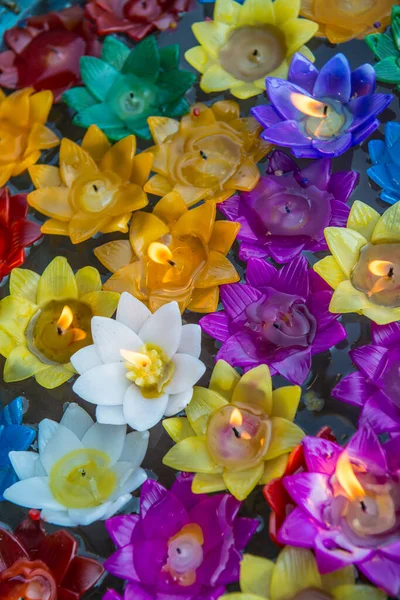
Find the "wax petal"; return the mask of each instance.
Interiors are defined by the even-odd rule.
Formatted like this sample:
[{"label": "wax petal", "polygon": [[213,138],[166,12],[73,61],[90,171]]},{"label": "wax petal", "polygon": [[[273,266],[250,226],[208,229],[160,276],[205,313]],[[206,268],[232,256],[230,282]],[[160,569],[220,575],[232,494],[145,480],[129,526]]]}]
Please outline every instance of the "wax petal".
[{"label": "wax petal", "polygon": [[260,105],[262,106],[257,106],[253,107],[250,111],[253,117],[265,128],[267,128],[280,122],[280,117],[279,115],[272,106]]},{"label": "wax petal", "polygon": [[95,367],[100,366],[102,362],[94,344],[83,348],[74,354],[71,358],[71,362],[76,371],[80,374],[84,373]]},{"label": "wax petal", "polygon": [[217,393],[229,402],[231,400],[233,392],[240,379],[240,374],[226,362],[220,359],[216,364],[211,375],[209,386],[210,390]]},{"label": "wax petal", "polygon": [[374,386],[369,384],[360,372],[357,371],[345,376],[335,387],[332,391],[332,396],[337,399],[356,406],[362,407],[370,396],[371,396],[374,390]]},{"label": "wax petal", "polygon": [[369,64],[364,64],[352,72],[351,77],[352,91],[352,95],[356,97],[373,94],[375,92],[376,84],[376,77],[375,70],[373,66]]},{"label": "wax petal", "polygon": [[316,80],[313,91],[314,96],[321,98],[327,97],[344,103],[348,103],[351,95],[351,70],[347,59],[343,54],[339,53],[329,60],[320,71]]},{"label": "wax petal", "polygon": [[387,348],[396,348],[400,340],[400,325],[398,322],[382,326],[377,325],[374,323],[371,324],[371,330],[372,340],[374,344],[384,346]]},{"label": "wax petal", "polygon": [[263,286],[267,286],[271,281],[274,281],[277,273],[277,270],[269,263],[263,260],[254,258],[249,260],[247,264],[246,275],[246,281],[248,285],[255,288],[259,288]]},{"label": "wax petal", "polygon": [[45,448],[40,454],[40,458],[43,466],[48,473],[49,473],[53,465],[70,452],[83,449],[84,445],[72,431],[66,427],[60,424],[55,431]]},{"label": "wax petal", "polygon": [[139,431],[147,430],[159,422],[164,414],[168,403],[168,395],[164,394],[157,398],[148,399],[143,396],[139,388],[135,384],[131,384],[126,391],[123,403],[123,410],[126,421],[130,427]]},{"label": "wax petal", "polygon": [[367,240],[360,234],[355,231],[349,229],[332,227],[325,228],[325,235],[330,251],[338,263],[344,274],[350,277],[351,272],[359,257],[359,253],[362,247],[367,244]]},{"label": "wax petal", "polygon": [[378,94],[376,93],[372,95],[364,96],[354,99],[349,102],[348,107],[350,111],[354,116],[354,120],[353,121],[348,129],[350,131],[355,131],[368,120],[385,110],[391,102],[393,98],[393,96],[389,94]]},{"label": "wax petal", "polygon": [[271,415],[272,407],[272,382],[269,370],[266,365],[261,365],[248,371],[241,378],[234,389],[231,402],[240,406],[244,404],[249,404],[261,409],[264,414]]},{"label": "wax petal", "polygon": [[97,350],[103,362],[108,363],[122,361],[122,357],[120,353],[121,349],[138,352],[144,342],[141,338],[125,325],[119,322],[103,317],[93,317],[91,326],[93,339]]},{"label": "wax petal", "polygon": [[[295,545],[304,548],[313,548],[315,539],[319,531],[307,513],[303,512],[300,508],[295,508],[288,516],[285,520],[278,534],[278,542],[284,545]],[[299,531],[301,531],[301,537],[297,536]]]},{"label": "wax petal", "polygon": [[290,238],[285,238],[282,236],[271,236],[268,247],[270,256],[279,264],[287,263],[289,261],[297,257],[301,253],[305,246],[304,242],[299,242],[296,237]]},{"label": "wax petal", "polygon": [[293,94],[298,94],[307,97],[311,97],[300,87],[289,81],[284,80],[271,77],[267,77],[267,91],[269,98],[275,109],[283,119],[292,120],[297,120],[302,113],[296,108],[291,99]]},{"label": "wax petal", "polygon": [[241,343],[239,335],[233,335],[227,339],[218,352],[215,360],[224,360],[234,367],[236,366],[244,368],[251,368],[259,364],[259,362],[255,356],[251,356],[244,348]]},{"label": "wax petal", "polygon": [[193,387],[194,384],[201,378],[205,371],[205,365],[198,359],[188,354],[176,354],[172,361],[175,368],[171,381],[167,385],[164,390],[166,394],[180,394]]},{"label": "wax petal", "polygon": [[342,450],[342,448],[337,444],[326,439],[307,436],[302,441],[304,456],[308,471],[315,472],[331,476],[334,472],[336,467],[336,463]]},{"label": "wax petal", "polygon": [[365,377],[370,380],[373,381],[377,379],[381,373],[387,362],[388,349],[382,346],[375,346],[370,345],[357,348],[354,348],[349,354],[353,362]]},{"label": "wax petal", "polygon": [[280,600],[294,596],[298,593],[307,588],[318,589],[322,587],[321,577],[318,571],[313,553],[309,550],[290,547],[286,547],[279,555],[274,569],[272,573],[270,592],[273,598]]},{"label": "wax petal", "polygon": [[312,343],[312,354],[317,354],[325,351],[335,346],[341,342],[347,337],[347,333],[343,325],[336,321],[326,328],[326,329],[318,331]]},{"label": "wax petal", "polygon": [[288,79],[305,90],[309,93],[312,94],[315,82],[318,75],[318,70],[314,66],[311,61],[299,53],[294,53],[289,70]]},{"label": "wax petal", "polygon": [[387,463],[385,453],[376,434],[368,425],[365,425],[356,432],[350,440],[346,448],[346,450],[350,457],[354,457],[378,470],[383,471],[387,471]]},{"label": "wax petal", "polygon": [[39,281],[37,292],[37,304],[43,304],[55,300],[73,299],[78,297],[77,287],[75,277],[71,267],[64,257],[56,257],[45,269]]},{"label": "wax petal", "polygon": [[281,417],[272,417],[271,420],[272,427],[270,443],[267,452],[265,456],[265,460],[273,459],[292,450],[295,446],[301,442],[305,434],[297,425]]},{"label": "wax petal", "polygon": [[378,391],[367,400],[360,416],[360,425],[369,424],[377,434],[398,432],[400,429],[400,411],[382,392]]},{"label": "wax petal", "polygon": [[234,318],[242,313],[246,308],[249,305],[262,297],[262,293],[256,289],[251,287],[252,286],[237,284],[230,284],[221,287],[220,295],[225,310],[230,318]]},{"label": "wax petal", "polygon": [[296,148],[297,147],[303,147],[307,145],[307,140],[300,130],[297,121],[293,120],[289,120],[277,123],[271,126],[261,134],[262,138],[269,142],[279,145],[283,139],[285,141],[285,145]]},{"label": "wax petal", "polygon": [[336,199],[345,202],[349,199],[357,184],[359,179],[359,174],[354,171],[346,171],[344,172],[338,172],[331,175],[328,187],[328,191],[330,191]]},{"label": "wax petal", "polygon": [[301,388],[297,386],[287,386],[276,389],[272,393],[273,404],[271,416],[281,417],[289,421],[293,421],[301,398]]},{"label": "wax petal", "polygon": [[170,359],[176,353],[180,343],[182,327],[182,322],[178,304],[174,301],[163,306],[154,313],[143,325],[139,332],[139,336],[143,343],[148,343],[160,346]]},{"label": "wax petal", "polygon": [[96,418],[99,423],[117,425],[122,425],[126,424],[126,420],[123,413],[123,408],[122,404],[113,406],[109,405],[97,405],[96,410]]},{"label": "wax petal", "polygon": [[323,510],[325,506],[331,502],[332,494],[329,484],[329,477],[325,474],[309,472],[289,476],[284,478],[283,482],[286,489],[292,498],[294,498],[298,506],[319,522],[323,524]]},{"label": "wax petal", "polygon": [[73,386],[73,391],[84,400],[96,404],[119,405],[123,403],[126,391],[133,384],[126,377],[126,369],[123,363],[111,363],[98,366],[86,372],[77,379]]},{"label": "wax petal", "polygon": [[360,564],[374,555],[375,551],[371,549],[358,547],[354,545],[342,534],[338,531],[322,531],[315,537],[315,552],[318,568],[321,574],[328,573],[355,563],[360,567]]},{"label": "wax petal", "polygon": [[275,358],[271,362],[271,366],[292,383],[296,385],[302,385],[308,376],[311,366],[311,349],[309,348],[300,349],[294,348],[289,348],[284,351],[280,351],[281,356],[278,358],[275,354]]},{"label": "wax petal", "polygon": [[295,294],[306,299],[309,294],[308,267],[307,261],[304,257],[300,257],[288,264],[278,271],[274,280],[274,286],[282,292]]},{"label": "wax petal", "polygon": [[338,156],[344,153],[352,144],[352,134],[348,132],[337,138],[330,141],[320,140],[313,140],[312,144],[313,148],[318,151],[321,156],[332,157]]},{"label": "wax petal", "polygon": [[170,437],[176,442],[178,442],[189,437],[195,436],[195,432],[189,423],[188,419],[181,417],[172,418],[164,419],[162,422],[164,428],[167,432]]},{"label": "wax petal", "polygon": [[175,469],[191,472],[214,473],[218,473],[222,470],[212,460],[208,450],[205,436],[201,437],[197,437],[187,438],[171,448],[163,458],[163,463],[168,466]]},{"label": "wax petal", "polygon": [[62,510],[65,508],[55,500],[49,489],[47,477],[33,477],[16,483],[5,491],[4,494],[5,499],[15,504],[29,508],[36,508],[38,509],[47,508],[55,510]]},{"label": "wax petal", "polygon": [[226,468],[223,473],[223,480],[228,490],[233,496],[239,500],[245,500],[259,482],[264,470],[264,465],[261,463],[251,468],[248,468],[242,472],[228,471]]},{"label": "wax petal", "polygon": [[164,415],[167,417],[177,414],[184,410],[189,403],[192,397],[193,393],[193,388],[189,388],[189,389],[183,392],[175,394],[171,394],[169,397],[167,406],[165,410]]},{"label": "wax petal", "polygon": [[203,330],[212,337],[219,341],[223,342],[227,340],[230,334],[229,331],[229,320],[225,312],[221,311],[219,312],[207,315],[201,318],[199,322]]},{"label": "wax petal", "polygon": [[265,597],[265,591],[270,589],[271,579],[274,567],[274,563],[272,561],[256,556],[245,554],[242,560],[240,574],[240,587],[243,593],[250,594],[254,594],[263,598]]}]

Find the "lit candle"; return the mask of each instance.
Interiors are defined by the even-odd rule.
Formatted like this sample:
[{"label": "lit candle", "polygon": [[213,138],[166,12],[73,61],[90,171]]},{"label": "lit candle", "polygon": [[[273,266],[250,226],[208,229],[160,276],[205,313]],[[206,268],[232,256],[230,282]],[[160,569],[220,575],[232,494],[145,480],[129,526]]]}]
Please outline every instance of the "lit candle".
[{"label": "lit candle", "polygon": [[173,254],[167,245],[158,242],[152,242],[149,246],[147,252],[148,255],[151,260],[158,264],[166,265],[175,266],[176,263],[173,259]]},{"label": "lit candle", "polygon": [[125,360],[126,374],[126,378],[134,383],[140,388],[142,395],[146,398],[157,398],[163,395],[164,389],[170,381],[174,374],[175,369],[174,364],[167,356],[161,348],[153,344],[146,344],[141,347],[140,352],[135,352],[124,350],[119,351],[121,355]]},{"label": "lit candle", "polygon": [[203,562],[204,556],[203,548],[204,540],[203,531],[197,523],[190,523],[182,528],[179,532],[169,539],[168,544],[168,556],[166,564],[162,568],[163,572],[169,573],[173,581],[184,587],[193,585],[196,581],[196,572]]},{"label": "lit candle", "polygon": [[338,136],[346,126],[352,121],[352,117],[349,111],[341,102],[330,99],[322,102],[310,97],[297,93],[292,93],[291,98],[292,104],[301,112],[300,121],[300,125],[301,129],[314,139],[327,139]]},{"label": "lit candle", "polygon": [[361,249],[359,259],[352,272],[351,279],[353,285],[356,289],[366,293],[370,301],[378,305],[395,308],[400,306],[400,244],[380,244],[378,245],[368,244]]}]

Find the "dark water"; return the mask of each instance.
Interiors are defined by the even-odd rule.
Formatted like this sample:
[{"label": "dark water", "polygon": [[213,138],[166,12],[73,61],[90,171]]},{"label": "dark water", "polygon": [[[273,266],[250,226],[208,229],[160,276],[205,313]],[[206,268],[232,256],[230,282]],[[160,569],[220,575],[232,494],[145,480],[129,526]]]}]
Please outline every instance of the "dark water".
[{"label": "dark water", "polygon": [[[303,398],[295,421],[309,434],[314,434],[324,425],[331,426],[340,443],[344,443],[354,431],[359,410],[331,398],[331,390],[344,375],[352,371],[352,364],[347,354],[352,348],[370,343],[370,328],[368,320],[357,315],[343,316],[342,321],[347,331],[347,339],[330,351],[313,357],[312,370],[307,382],[303,387]],[[46,417],[58,420],[62,417],[64,402],[77,401],[93,415],[93,406],[77,398],[72,391],[70,382],[54,390],[46,390],[39,386],[34,379],[12,384],[4,383],[0,374],[0,400],[7,405],[14,397],[21,395],[29,399],[29,408],[25,418],[26,423],[34,424]],[[90,264],[99,269],[105,279],[110,275],[94,256],[93,249],[98,245],[123,236],[118,233],[73,246],[68,239],[57,236],[46,236],[40,245],[32,249],[26,261],[25,267],[41,273],[51,260],[58,255],[67,257],[74,270]],[[349,203],[357,199],[369,204],[381,213],[389,206],[378,199],[379,188],[369,182],[366,171],[370,164],[366,141],[361,146],[348,152],[333,161],[334,172],[352,169],[360,172],[360,181]],[[260,529],[247,548],[248,552],[273,558],[278,551],[268,537],[268,518],[269,510],[258,487],[244,503],[243,512],[260,518]],[[319,40],[314,40],[308,44],[316,56],[316,67],[320,67],[339,50],[347,56],[353,69],[366,62],[374,62],[372,53],[363,41],[353,41],[337,47]],[[177,29],[159,36],[160,46],[179,42],[181,49],[181,68],[191,69],[182,56],[185,51],[197,43],[191,30],[191,24],[212,15],[212,5],[198,5],[192,12],[183,16]],[[162,464],[162,458],[173,443],[159,423],[151,432],[149,449],[143,465],[154,473],[163,485],[170,486],[176,473]],[[103,522],[76,529],[75,533],[80,536],[88,551],[105,558],[113,551],[113,546],[108,538]],[[84,131],[72,125],[69,109],[62,104],[52,108],[50,123],[62,135],[79,142]],[[207,371],[200,383],[207,386],[217,348],[211,338],[204,334],[202,359],[207,366]],[[12,528],[26,515],[26,510],[4,502],[1,506],[1,520]],[[371,138],[382,138],[385,123],[399,117],[399,100],[396,94],[391,106],[380,117],[383,125]],[[213,101],[230,95],[206,95],[201,91],[197,82],[188,95],[190,101]],[[87,596],[92,599],[100,599],[106,587],[111,586],[121,589],[121,583],[108,576],[98,588]],[[29,191],[33,188],[27,175],[11,180],[11,191]],[[248,115],[251,107],[257,102],[264,102],[262,96],[241,102],[242,116]],[[321,409],[317,411],[308,410],[304,402],[304,397],[311,397],[317,399]],[[34,12],[41,15],[56,6],[49,1],[37,4]],[[57,149],[49,152],[42,160],[50,164],[57,164]],[[244,264],[236,260],[238,247],[234,246],[230,258],[237,265],[239,272],[243,273]],[[196,323],[201,315],[185,313],[184,318],[186,322]],[[8,284],[0,288],[0,299],[8,294]],[[274,386],[279,387],[285,382],[281,377],[274,377]],[[143,149],[150,144],[138,139],[138,148]],[[0,373],[3,371],[4,359],[0,356]],[[309,255],[310,263],[316,262],[316,257]],[[260,164],[261,173],[265,172],[265,165]],[[152,197],[151,206],[158,199]],[[387,86],[379,91],[389,91]]]}]

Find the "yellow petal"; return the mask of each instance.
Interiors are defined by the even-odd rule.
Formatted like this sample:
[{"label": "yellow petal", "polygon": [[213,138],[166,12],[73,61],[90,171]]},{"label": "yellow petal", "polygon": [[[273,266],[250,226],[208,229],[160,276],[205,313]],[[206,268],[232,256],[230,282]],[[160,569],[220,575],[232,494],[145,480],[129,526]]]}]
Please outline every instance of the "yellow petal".
[{"label": "yellow petal", "polygon": [[4,186],[8,181],[11,176],[12,176],[14,168],[14,162],[13,164],[2,166],[1,170],[0,171],[0,187]]},{"label": "yellow petal", "polygon": [[364,308],[362,312],[368,318],[380,325],[384,325],[400,320],[400,308],[394,308],[378,306],[367,300]]},{"label": "yellow petal", "polygon": [[163,196],[167,194],[172,191],[172,187],[168,181],[164,176],[160,175],[155,175],[151,177],[144,187],[144,191],[147,193],[153,194],[157,196]]},{"label": "yellow petal", "polygon": [[24,88],[24,89],[16,91],[7,96],[0,104],[0,119],[3,119],[11,125],[22,128],[27,128],[30,123],[30,105],[29,98],[33,91],[33,88]]},{"label": "yellow petal", "polygon": [[176,184],[173,189],[176,192],[180,194],[184,201],[187,206],[190,207],[204,199],[208,197],[211,192],[212,191],[206,188],[202,188],[191,186],[187,186],[179,184]]},{"label": "yellow petal", "polygon": [[132,262],[134,255],[130,244],[128,240],[115,240],[117,241],[110,242],[94,249],[94,253],[98,260],[110,271],[114,273],[123,267]]},{"label": "yellow petal", "polygon": [[269,598],[263,597],[261,597],[257,595],[245,593],[237,592],[233,592],[235,593],[231,593],[225,594],[222,598],[225,600],[269,600]]},{"label": "yellow petal", "polygon": [[35,187],[38,188],[52,187],[56,187],[61,186],[62,182],[60,176],[60,171],[58,167],[40,164],[41,165],[34,165],[29,168],[29,174]]},{"label": "yellow petal", "polygon": [[[228,123],[233,120],[240,118],[240,109],[239,105],[236,101],[230,100],[222,100],[216,102],[211,106],[211,110],[215,117],[219,121],[223,121]],[[231,2],[236,5],[239,4],[233,0]]]},{"label": "yellow petal", "polygon": [[210,288],[194,290],[191,300],[187,307],[190,311],[201,313],[206,313],[215,312],[217,309],[219,301],[219,290],[218,285]]},{"label": "yellow petal", "polygon": [[65,236],[69,236],[69,223],[60,221],[56,219],[49,219],[41,226],[41,231],[43,234],[60,235]]},{"label": "yellow petal", "polygon": [[301,54],[307,58],[312,62],[314,63],[316,59],[314,54],[313,53],[307,46],[304,45],[297,51]]},{"label": "yellow petal", "polygon": [[30,352],[26,346],[22,345],[14,348],[7,359],[5,364],[3,377],[5,382],[8,383],[24,380],[34,375],[48,366],[44,364]]},{"label": "yellow petal", "polygon": [[129,213],[125,213],[117,217],[112,218],[106,222],[106,224],[102,226],[101,231],[103,234],[108,233],[116,232],[118,231],[122,233],[126,233],[130,230],[128,224],[131,218],[132,214],[130,211]]},{"label": "yellow petal", "polygon": [[216,492],[226,490],[226,486],[224,481],[222,475],[216,474],[196,473],[193,480],[192,485],[192,491],[197,494],[213,493]]},{"label": "yellow petal", "polygon": [[287,55],[290,56],[297,51],[315,35],[318,30],[318,24],[304,19],[292,19],[292,20],[285,22],[282,27],[285,37],[287,51]]},{"label": "yellow petal", "polygon": [[239,27],[247,25],[250,26],[259,26],[267,24],[274,25],[275,23],[275,17],[272,0],[245,0],[239,12],[237,23]]},{"label": "yellow petal", "polygon": [[78,292],[78,296],[80,297],[90,292],[97,291],[101,291],[102,284],[99,271],[93,267],[87,266],[77,271],[75,276],[77,287]]},{"label": "yellow petal", "polygon": [[353,230],[340,227],[327,227],[324,231],[326,241],[332,254],[335,258],[339,266],[345,275],[349,278],[354,267],[359,258],[361,248],[369,242],[360,234]]},{"label": "yellow petal", "polygon": [[44,90],[39,92],[38,92],[31,95],[29,100],[30,110],[30,123],[32,124],[36,122],[44,124],[46,122],[53,103],[53,93],[49,90]]},{"label": "yellow petal", "polygon": [[206,388],[195,386],[192,398],[189,404],[186,408],[186,414],[190,424],[198,436],[199,435],[204,435],[206,431],[209,419],[213,413],[222,407],[227,405],[228,403],[224,398],[215,392]]},{"label": "yellow petal", "polygon": [[214,8],[214,20],[222,22],[228,25],[235,25],[237,21],[239,15],[240,9],[240,4],[232,0],[216,0]]},{"label": "yellow petal", "polygon": [[96,172],[98,169],[95,162],[88,152],[74,142],[64,137],[61,141],[59,163],[60,164],[61,178],[67,187],[71,187],[72,184],[78,176],[86,172],[91,171]]},{"label": "yellow petal", "polygon": [[25,331],[32,317],[37,312],[37,306],[28,300],[22,297],[7,296],[0,301],[0,327],[8,334],[17,340],[21,343],[25,340]]},{"label": "yellow petal", "polygon": [[[209,58],[206,52],[202,46],[195,46],[186,51],[184,56],[186,60],[193,68],[202,73],[206,70],[208,62],[209,62]],[[227,0],[230,2],[233,0]]]},{"label": "yellow petal", "polygon": [[37,297],[37,304],[42,305],[53,300],[61,300],[74,299],[78,298],[78,290],[74,274],[66,258],[62,257],[56,257],[47,267],[43,273],[38,284]]},{"label": "yellow petal", "polygon": [[339,285],[334,292],[329,307],[330,312],[337,314],[356,312],[360,314],[362,313],[368,302],[365,293],[355,289],[349,280],[346,280],[339,284]]},{"label": "yellow petal", "polygon": [[264,469],[263,474],[260,480],[260,485],[264,485],[268,483],[274,479],[280,478],[284,475],[287,465],[289,457],[289,454],[284,454],[279,456],[264,463]]},{"label": "yellow petal", "polygon": [[209,389],[215,392],[230,402],[232,397],[233,392],[240,380],[240,375],[233,367],[223,360],[218,360],[212,372],[209,385]]},{"label": "yellow petal", "polygon": [[355,585],[356,577],[356,571],[354,565],[349,566],[344,568],[325,575],[321,575],[322,583],[323,590],[329,593],[333,593],[334,589],[342,585],[351,586]]},{"label": "yellow petal", "polygon": [[253,83],[241,83],[243,84],[233,86],[230,91],[233,96],[242,100],[245,100],[252,97],[259,95],[261,92],[260,87]]},{"label": "yellow petal", "polygon": [[149,244],[161,238],[170,232],[169,227],[160,219],[153,214],[140,211],[133,215],[130,230],[130,242],[135,253],[138,257],[142,257],[147,251]]},{"label": "yellow petal", "polygon": [[133,158],[133,163],[130,181],[136,184],[141,187],[143,187],[147,181],[149,177],[152,167],[154,156],[151,152],[143,152]]},{"label": "yellow petal", "polygon": [[0,104],[5,100],[6,96],[6,95],[0,87]]},{"label": "yellow petal", "polygon": [[270,415],[272,410],[272,382],[270,372],[267,365],[261,365],[250,370],[242,376],[235,389],[232,396],[232,404],[253,406],[261,409],[265,414]]},{"label": "yellow petal", "polygon": [[14,176],[21,174],[33,165],[39,160],[41,153],[38,149],[27,156],[21,161],[14,164],[12,174]]},{"label": "yellow petal", "polygon": [[153,210],[153,214],[163,221],[169,226],[173,223],[177,222],[188,210],[187,207],[182,198],[177,192],[171,192],[158,201]]},{"label": "yellow petal", "polygon": [[197,40],[212,58],[218,60],[221,47],[227,42],[231,29],[229,26],[223,23],[215,21],[203,21],[205,22],[195,23],[192,26],[192,30]]},{"label": "yellow petal", "polygon": [[346,281],[346,277],[333,256],[328,256],[314,264],[313,268],[334,290],[344,281]]},{"label": "yellow petal", "polygon": [[207,262],[203,269],[196,280],[196,288],[208,288],[216,285],[220,285],[238,282],[240,277],[231,261],[222,254],[213,250],[210,250]]},{"label": "yellow petal", "polygon": [[89,153],[96,163],[100,163],[104,156],[110,148],[111,144],[108,139],[104,132],[95,125],[91,125],[87,131],[82,141],[82,147],[85,151]]},{"label": "yellow petal", "polygon": [[272,394],[273,401],[272,412],[272,416],[281,417],[290,421],[293,421],[297,411],[301,396],[301,388],[298,386],[286,386],[274,390]]},{"label": "yellow petal", "polygon": [[224,255],[228,253],[232,246],[240,229],[240,224],[235,222],[227,221],[216,221],[214,226],[209,244],[209,249],[220,253]]},{"label": "yellow petal", "polygon": [[30,193],[27,198],[28,204],[43,214],[54,219],[66,222],[69,222],[72,218],[74,214],[69,202],[69,189],[63,185],[59,187],[44,187],[36,190]]},{"label": "yellow petal", "polygon": [[73,372],[65,367],[66,366],[54,366],[48,367],[35,374],[35,378],[37,383],[46,389],[53,389],[60,386],[67,381],[73,376]]},{"label": "yellow petal", "polygon": [[36,297],[38,285],[40,278],[38,274],[30,270],[18,268],[12,271],[10,277],[10,295],[13,296],[24,298],[33,304],[36,304]]},{"label": "yellow petal", "polygon": [[274,567],[274,563],[271,561],[261,557],[248,554],[244,554],[243,558],[240,565],[240,587],[243,592],[257,595],[265,598],[269,596],[270,585],[272,574]]},{"label": "yellow petal", "polygon": [[78,244],[87,240],[100,231],[104,225],[106,225],[109,219],[105,216],[93,219],[94,216],[83,213],[77,213],[79,214],[74,214],[70,221],[68,230],[71,241],[74,244]]},{"label": "yellow petal", "polygon": [[[247,191],[251,190],[255,187],[258,182],[260,178],[260,173],[254,161],[247,157],[246,156],[242,161],[241,165],[237,171],[225,185],[227,188],[232,189],[243,191]],[[257,90],[257,94],[260,92]]]},{"label": "yellow petal", "polygon": [[210,241],[214,226],[216,214],[216,208],[215,204],[209,202],[185,212],[178,221],[171,229],[172,234],[179,237],[190,236],[198,236],[206,245]]},{"label": "yellow petal", "polygon": [[369,241],[371,239],[374,229],[380,217],[379,213],[371,207],[364,203],[357,200],[353,204],[347,222],[347,228],[356,231]]},{"label": "yellow petal", "polygon": [[0,328],[0,354],[6,358],[7,358],[18,344],[17,340],[9,335],[4,330]]},{"label": "yellow petal", "polygon": [[195,432],[192,428],[187,418],[181,417],[175,417],[171,418],[163,419],[162,424],[164,428],[170,436],[176,443],[181,441],[189,437],[195,436]]},{"label": "yellow petal", "polygon": [[110,171],[115,173],[120,176],[123,182],[129,181],[132,172],[133,160],[136,150],[136,137],[133,135],[129,135],[119,141],[108,150],[101,162],[100,166],[102,171]]},{"label": "yellow petal", "polygon": [[301,0],[290,0],[290,3],[286,0],[274,0],[273,7],[275,15],[275,22],[277,26],[285,22],[296,18],[299,16],[300,10]]},{"label": "yellow petal", "polygon": [[301,441],[305,435],[305,433],[298,426],[291,422],[280,417],[271,417],[272,430],[270,443],[265,458],[266,461],[277,457],[281,455],[292,451]]},{"label": "yellow petal", "polygon": [[223,479],[228,490],[234,497],[241,501],[246,499],[247,497],[253,490],[259,482],[264,470],[264,465],[261,461],[261,463],[251,468],[249,468],[244,471],[233,471],[223,470]]},{"label": "yellow petal", "polygon": [[227,90],[241,84],[241,82],[228,72],[218,63],[210,65],[205,71],[200,80],[200,87],[204,92],[209,93]]},{"label": "yellow petal", "polygon": [[82,302],[88,303],[92,310],[94,316],[101,316],[111,318],[116,310],[119,300],[120,294],[115,292],[109,291],[94,291],[84,295],[80,298]]},{"label": "yellow petal", "polygon": [[166,117],[148,117],[148,123],[154,142],[158,145],[163,143],[166,139],[168,137],[178,132],[179,128],[179,121]]},{"label": "yellow petal", "polygon": [[104,290],[121,293],[125,291],[133,295],[140,300],[144,302],[147,302],[146,292],[141,290],[140,285],[142,273],[141,261],[137,261],[129,264],[119,270],[109,279],[105,283],[103,287]]},{"label": "yellow petal", "polygon": [[380,218],[375,227],[371,239],[372,243],[395,243],[400,242],[400,207],[397,203],[387,209]]},{"label": "yellow petal", "polygon": [[214,463],[209,453],[207,445],[206,436],[200,437],[192,437],[184,439],[171,448],[163,458],[163,464],[180,471],[208,473],[219,473],[222,469]]},{"label": "yellow petal", "polygon": [[29,134],[28,139],[27,146],[24,153],[24,157],[26,157],[33,152],[37,150],[48,149],[52,148],[58,145],[60,141],[57,135],[53,133],[50,129],[43,125],[39,123],[35,123],[32,127]]},{"label": "yellow petal", "polygon": [[309,550],[287,546],[279,554],[272,574],[271,583],[271,597],[275,600],[286,600],[293,597],[302,590],[309,588],[313,588],[320,589],[322,585],[321,579],[313,553]]},{"label": "yellow petal", "polygon": [[371,586],[359,584],[360,585],[347,585],[341,586],[333,590],[333,596],[335,600],[386,600],[387,598],[386,594],[381,590],[378,589]]}]

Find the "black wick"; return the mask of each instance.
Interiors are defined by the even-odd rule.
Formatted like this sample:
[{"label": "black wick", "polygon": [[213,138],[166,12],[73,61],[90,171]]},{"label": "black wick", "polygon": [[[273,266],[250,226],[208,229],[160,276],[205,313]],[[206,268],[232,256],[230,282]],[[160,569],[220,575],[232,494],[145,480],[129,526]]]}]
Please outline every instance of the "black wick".
[{"label": "black wick", "polygon": [[200,155],[204,160],[208,160],[206,159],[208,158],[204,151],[200,150]]},{"label": "black wick", "polygon": [[393,266],[389,268],[387,276],[390,278],[392,278],[394,274],[394,268]]},{"label": "black wick", "polygon": [[291,212],[290,208],[287,206],[285,206],[285,210],[287,214],[290,214]]},{"label": "black wick", "polygon": [[361,508],[364,513],[367,512],[367,508],[364,501],[360,501]]},{"label": "black wick", "polygon": [[92,186],[95,192],[98,192],[98,188],[94,183]]},{"label": "black wick", "polygon": [[328,112],[328,105],[325,105],[323,111],[324,116],[326,117]]},{"label": "black wick", "polygon": [[241,438],[241,434],[240,433],[236,428],[237,427],[232,427],[232,429],[236,438],[240,439]]}]

